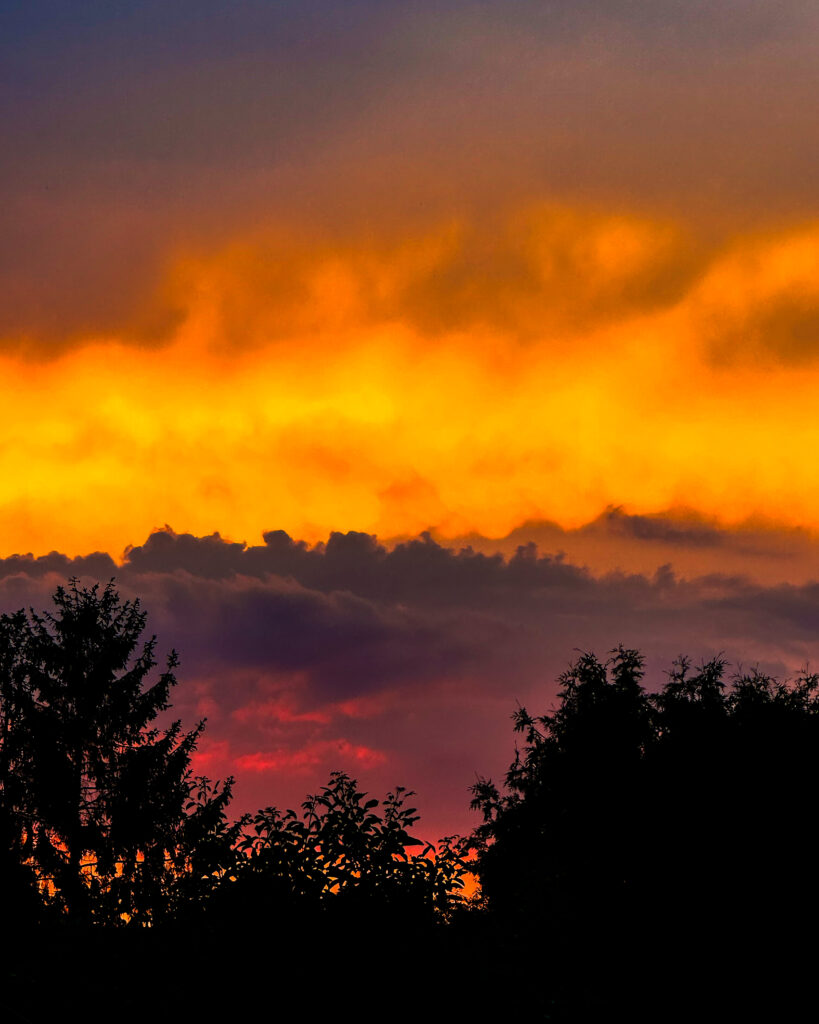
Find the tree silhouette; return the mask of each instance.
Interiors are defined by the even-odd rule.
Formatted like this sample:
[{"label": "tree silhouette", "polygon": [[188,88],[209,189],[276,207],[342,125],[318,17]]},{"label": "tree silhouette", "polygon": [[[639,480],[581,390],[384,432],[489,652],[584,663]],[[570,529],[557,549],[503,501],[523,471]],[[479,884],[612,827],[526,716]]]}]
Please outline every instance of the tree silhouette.
[{"label": "tree silhouette", "polygon": [[589,909],[615,897],[635,868],[635,847],[639,847],[643,806],[639,768],[653,729],[651,707],[641,686],[642,662],[636,652],[619,649],[607,666],[591,655],[584,655],[561,677],[560,706],[554,713],[532,718],[524,707],[515,713],[515,730],[524,734],[526,742],[506,774],[507,794],[502,796],[491,781],[480,780],[473,789],[473,807],[482,810],[485,821],[472,839],[479,852],[478,869],[484,895],[494,907],[537,909],[563,928],[578,921]]},{"label": "tree silhouette", "polygon": [[378,799],[368,799],[353,778],[337,770],[319,793],[306,797],[300,817],[295,811],[266,807],[247,822],[251,827],[237,847],[246,858],[239,868],[233,895],[280,908],[289,906],[302,912],[307,908],[341,911],[355,915],[374,914],[421,918],[446,917],[459,900],[466,868],[453,837],[442,839],[436,847],[409,834],[418,819],[416,809],[405,804],[413,794],[400,786],[386,796],[381,814]]},{"label": "tree silhouette", "polygon": [[[735,988],[745,986],[749,1001],[766,996],[781,1006],[800,971],[796,948],[789,944],[787,968],[772,968],[775,946],[800,933],[819,909],[819,881],[812,865],[817,840],[816,781],[819,776],[819,677],[806,671],[787,684],[752,669],[725,683],[725,661],[717,657],[695,669],[687,658],[677,660],[659,692],[647,693],[642,684],[645,663],[638,652],[619,647],[605,663],[586,653],[561,676],[558,708],[537,717],[520,708],[513,719],[525,742],[507,772],[504,789],[483,778],[473,788],[473,805],[485,818],[471,838],[485,902],[530,970],[543,961],[555,964],[567,999],[580,1015],[611,1011],[615,1004],[658,1020],[671,1012],[667,1000],[691,1004],[708,999],[713,1013],[736,1013],[746,996]],[[719,994],[728,1009],[719,1010],[707,991]],[[806,956],[816,947],[811,943],[799,947]]]},{"label": "tree silhouette", "polygon": [[168,655],[165,669],[152,684],[147,679],[156,665],[154,636],[139,645],[147,618],[138,601],[122,601],[113,584],[83,588],[73,579],[68,588],[56,588],[53,611],[0,617],[0,804],[17,862],[32,868],[47,902],[61,909],[74,922],[156,921],[173,906],[173,889],[190,870],[194,835],[202,842],[207,832],[224,833],[224,808],[230,798],[231,779],[223,787],[197,792],[189,763],[204,723],[184,733],[178,720],[163,730],[151,724],[167,708],[178,662],[175,651]]}]

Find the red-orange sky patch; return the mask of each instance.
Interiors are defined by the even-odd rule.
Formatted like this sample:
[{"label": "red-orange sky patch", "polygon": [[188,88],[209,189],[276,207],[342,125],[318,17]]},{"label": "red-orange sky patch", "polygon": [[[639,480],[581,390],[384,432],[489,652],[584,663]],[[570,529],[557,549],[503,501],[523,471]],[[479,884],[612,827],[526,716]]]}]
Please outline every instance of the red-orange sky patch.
[{"label": "red-orange sky patch", "polygon": [[313,772],[322,765],[336,763],[348,764],[359,770],[372,768],[385,762],[385,755],[376,749],[360,744],[355,744],[343,739],[321,741],[296,748],[259,751],[238,757],[235,762],[240,770],[256,773],[279,772],[292,773]]}]

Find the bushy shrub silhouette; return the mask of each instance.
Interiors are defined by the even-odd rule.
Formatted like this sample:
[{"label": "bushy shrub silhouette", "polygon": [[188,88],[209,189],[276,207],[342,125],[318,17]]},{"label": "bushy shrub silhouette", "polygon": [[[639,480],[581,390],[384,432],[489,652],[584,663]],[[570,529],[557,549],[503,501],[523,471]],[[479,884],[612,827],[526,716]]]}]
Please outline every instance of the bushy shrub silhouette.
[{"label": "bushy shrub silhouette", "polygon": [[400,786],[386,796],[382,804],[359,789],[356,780],[337,770],[319,793],[306,797],[301,814],[269,806],[245,821],[245,836],[236,846],[242,856],[235,881],[223,892],[223,905],[265,907],[270,909],[341,914],[347,917],[389,916],[415,920],[446,919],[458,903],[466,869],[453,836],[441,840],[436,847],[410,834],[419,819],[416,809],[406,805],[413,793]]}]

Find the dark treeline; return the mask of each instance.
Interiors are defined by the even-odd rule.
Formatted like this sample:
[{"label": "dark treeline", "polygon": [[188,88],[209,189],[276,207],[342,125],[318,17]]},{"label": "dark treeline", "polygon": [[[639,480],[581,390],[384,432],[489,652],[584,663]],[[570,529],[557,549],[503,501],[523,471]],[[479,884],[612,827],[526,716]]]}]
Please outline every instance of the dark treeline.
[{"label": "dark treeline", "polygon": [[[786,684],[754,671],[728,680],[720,658],[696,668],[680,658],[657,693],[645,690],[641,655],[620,647],[605,663],[586,653],[563,675],[557,709],[537,717],[520,707],[514,723],[523,740],[502,787],[482,778],[473,789],[473,805],[484,819],[471,836],[425,844],[415,834],[418,815],[401,786],[378,802],[341,771],[296,811],[271,807],[235,819],[229,816],[233,779],[215,783],[191,773],[191,759],[205,723],[186,732],[179,721],[160,729],[155,719],[169,708],[178,660],[172,651],[160,672],[139,602],[121,601],[114,586],[84,588],[75,581],[55,593],[53,610],[0,616],[0,913],[6,949],[2,970],[5,1013],[11,1021],[36,1021],[76,1011],[86,1019],[212,1018],[241,1011],[312,1020],[330,1012],[365,1020],[441,1019],[451,1013],[482,1020],[504,1013],[540,1020],[600,1020],[616,1013],[658,1021],[693,1012],[705,1019],[730,1019],[766,1003],[781,1016],[807,990],[814,944],[803,938],[819,909],[819,883],[814,862],[819,744],[819,676],[807,673]],[[481,881],[477,897],[461,897],[470,868]]]}]

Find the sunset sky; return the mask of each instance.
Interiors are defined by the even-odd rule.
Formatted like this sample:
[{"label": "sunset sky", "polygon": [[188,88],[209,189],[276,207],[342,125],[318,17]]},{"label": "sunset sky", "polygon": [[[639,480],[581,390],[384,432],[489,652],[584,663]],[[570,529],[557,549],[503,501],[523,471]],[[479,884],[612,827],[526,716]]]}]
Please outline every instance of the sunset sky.
[{"label": "sunset sky", "polygon": [[209,716],[197,767],[211,775],[237,774],[237,807],[294,803],[342,767],[378,793],[397,783],[415,788],[428,833],[469,829],[468,788],[478,773],[499,776],[514,754],[509,718],[519,700],[543,711],[555,697],[555,677],[582,648],[603,655],[619,641],[646,651],[651,686],[681,651],[787,675],[819,659],[819,141],[819,6],[800,0],[333,0],[5,0],[0,7],[0,396],[0,609],[46,605],[57,583],[116,578],[125,596],[141,596],[162,648],[178,647],[182,661],[174,708],[188,723]]}]

